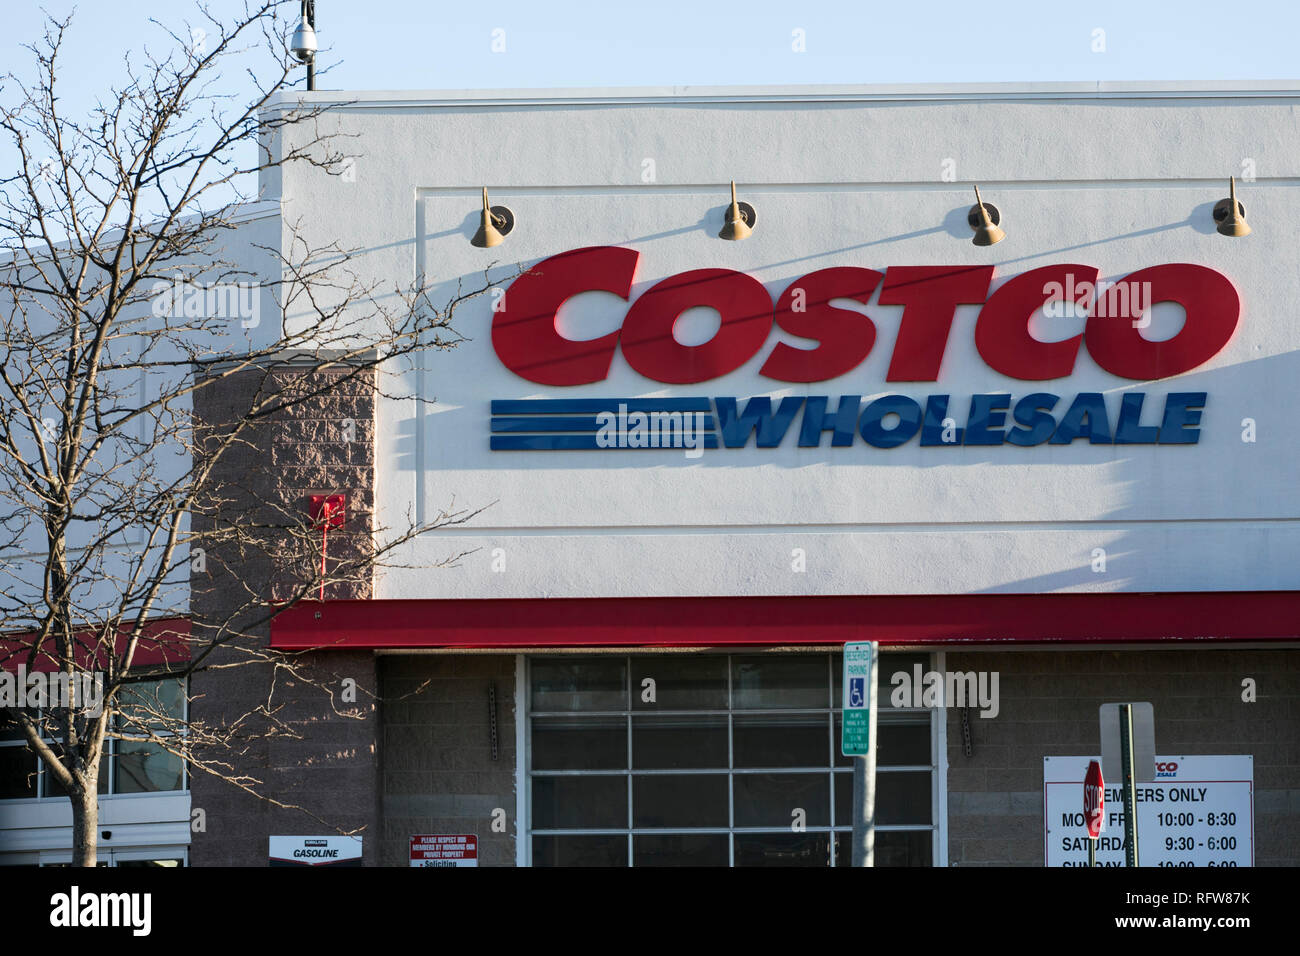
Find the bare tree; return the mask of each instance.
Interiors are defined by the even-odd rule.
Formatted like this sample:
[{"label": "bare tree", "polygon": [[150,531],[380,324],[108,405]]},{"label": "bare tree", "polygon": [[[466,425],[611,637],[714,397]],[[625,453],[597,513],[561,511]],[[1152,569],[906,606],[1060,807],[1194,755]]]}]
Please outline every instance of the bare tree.
[{"label": "bare tree", "polygon": [[[107,739],[161,749],[266,800],[258,779],[239,760],[252,738],[291,733],[271,697],[251,712],[216,721],[181,716],[156,689],[159,676],[184,679],[202,669],[258,664],[300,682],[321,683],[296,657],[272,652],[258,634],[271,617],[301,600],[364,589],[373,571],[413,536],[471,519],[477,511],[452,505],[425,522],[374,528],[372,500],[350,503],[347,525],[336,529],[241,479],[266,437],[303,406],[351,396],[385,394],[385,377],[426,350],[453,348],[460,339],[450,324],[458,305],[492,287],[491,277],[435,307],[423,282],[386,290],[357,278],[353,249],[312,247],[292,228],[272,241],[250,241],[244,233],[259,187],[284,166],[307,163],[341,176],[356,143],[318,131],[325,106],[273,101],[297,69],[285,41],[299,3],[249,1],[241,15],[222,21],[201,7],[190,37],[157,24],[170,53],[125,58],[124,81],[83,120],[63,115],[57,83],[67,22],[51,20],[43,40],[31,46],[36,76],[4,78],[0,120],[18,166],[0,182],[0,586],[0,668],[52,671],[45,706],[9,709],[9,717],[72,804],[74,865],[95,865],[99,773]],[[226,614],[160,630],[159,622],[189,618],[190,590],[224,588]],[[281,132],[304,124],[310,132],[286,148]],[[96,705],[88,675],[101,676],[102,707]],[[236,74],[252,96],[230,94]],[[275,321],[260,322],[264,302]]]}]

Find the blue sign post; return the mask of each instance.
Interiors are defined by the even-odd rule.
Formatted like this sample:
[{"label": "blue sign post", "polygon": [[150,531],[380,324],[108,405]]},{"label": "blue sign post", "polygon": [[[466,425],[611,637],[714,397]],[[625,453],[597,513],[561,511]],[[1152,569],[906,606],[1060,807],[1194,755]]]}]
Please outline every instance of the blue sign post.
[{"label": "blue sign post", "polygon": [[875,665],[878,655],[878,645],[874,642],[846,643],[843,654],[842,719],[841,749],[843,754],[854,758],[852,866],[874,866],[874,819],[877,722]]}]

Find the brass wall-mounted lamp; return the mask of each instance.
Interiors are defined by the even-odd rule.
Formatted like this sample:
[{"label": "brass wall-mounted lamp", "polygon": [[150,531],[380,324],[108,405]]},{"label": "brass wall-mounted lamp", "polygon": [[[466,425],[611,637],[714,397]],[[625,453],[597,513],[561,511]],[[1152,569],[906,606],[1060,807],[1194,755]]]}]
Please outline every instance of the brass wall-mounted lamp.
[{"label": "brass wall-mounted lamp", "polygon": [[731,201],[730,206],[726,214],[724,226],[717,236],[723,240],[743,240],[751,235],[756,217],[755,209],[747,202],[738,202],[736,198],[736,189],[734,181],[731,181]]},{"label": "brass wall-mounted lamp", "polygon": [[1231,237],[1242,237],[1251,233],[1251,228],[1246,222],[1244,205],[1237,201],[1235,190],[1235,177],[1230,177],[1230,196],[1216,203],[1212,212],[1216,227],[1216,231],[1221,235]]},{"label": "brass wall-mounted lamp", "polygon": [[975,234],[972,241],[975,246],[989,246],[1003,240],[1006,234],[1000,227],[1000,213],[996,206],[982,203],[977,185],[975,187],[976,205],[972,206],[968,213],[968,223]]},{"label": "brass wall-mounted lamp", "polygon": [[509,208],[504,206],[490,206],[486,186],[482,192],[482,220],[479,228],[471,240],[473,246],[481,248],[495,247],[503,242],[505,237],[513,230],[515,223],[515,216]]}]

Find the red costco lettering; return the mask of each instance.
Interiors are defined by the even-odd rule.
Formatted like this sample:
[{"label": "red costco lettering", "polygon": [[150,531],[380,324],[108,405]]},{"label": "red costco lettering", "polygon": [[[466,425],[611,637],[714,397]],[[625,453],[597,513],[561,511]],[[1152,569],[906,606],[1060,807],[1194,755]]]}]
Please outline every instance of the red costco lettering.
[{"label": "red costco lettering", "polygon": [[904,305],[904,310],[886,381],[936,382],[957,304],[979,304],[984,302],[993,273],[993,266],[960,267],[948,266],[888,267],[879,302],[883,305]]},{"label": "red costco lettering", "polygon": [[778,381],[805,383],[825,381],[850,371],[865,359],[875,343],[876,331],[871,319],[860,313],[831,305],[831,300],[837,298],[853,299],[865,305],[883,278],[882,273],[864,268],[840,267],[820,270],[806,275],[789,286],[778,300],[775,315],[776,325],[790,334],[819,341],[818,347],[812,350],[797,348],[779,341],[760,370],[761,375]]},{"label": "red costco lettering", "polygon": [[[1040,381],[1064,377],[1073,371],[1084,336],[1082,332],[1068,339],[1047,344],[1029,334],[1029,320],[1044,304],[1064,298],[1065,285],[1082,281],[1095,285],[1099,270],[1089,266],[1066,264],[1041,267],[1012,278],[996,290],[981,310],[975,327],[975,344],[982,358],[989,367],[1011,378],[1029,381]],[[1054,284],[1058,292],[1049,292]]]},{"label": "red costco lettering", "polygon": [[[583,385],[605,380],[619,342],[629,364],[648,379],[669,384],[691,384],[722,377],[758,355],[775,324],[784,332],[817,342],[812,349],[776,342],[759,372],[775,381],[802,383],[825,381],[848,373],[866,358],[876,341],[876,326],[866,315],[830,304],[839,297],[865,303],[880,285],[879,304],[904,306],[886,381],[937,382],[957,305],[982,305],[974,328],[975,347],[989,368],[1020,381],[1044,381],[1070,375],[1082,344],[1101,368],[1121,378],[1145,381],[1178,375],[1204,364],[1226,345],[1236,330],[1242,304],[1230,280],[1214,270],[1193,264],[1158,265],[1133,272],[1096,298],[1082,333],[1059,342],[1042,342],[1029,334],[1029,322],[1038,309],[1075,291],[1080,305],[1093,296],[1099,269],[1077,264],[1045,266],[1011,278],[989,296],[993,266],[891,266],[884,272],[848,266],[819,270],[792,281],[774,305],[765,287],[748,274],[724,269],[691,270],[659,281],[631,304],[621,329],[585,342],[567,339],[556,330],[556,314],[566,300],[587,291],[607,291],[629,300],[640,253],[622,247],[588,247],[547,258],[514,281],[491,325],[493,346],[504,365],[522,378],[548,386]],[[1148,305],[1171,301],[1183,306],[1187,318],[1179,333],[1163,343],[1146,339],[1119,298],[1133,288],[1150,289]],[[722,316],[718,333],[703,345],[685,346],[676,340],[672,332],[680,314],[693,307],[713,308]]]},{"label": "red costco lettering", "polygon": [[1176,762],[1156,762],[1156,772],[1167,772],[1171,773],[1177,771],[1179,764]]},{"label": "red costco lettering", "polygon": [[493,313],[492,346],[505,366],[527,380],[546,385],[579,385],[605,380],[620,334],[616,331],[589,341],[575,341],[560,336],[554,323],[560,306],[571,297],[587,291],[606,291],[629,299],[639,252],[619,247],[590,247],[564,253],[542,261],[509,285],[501,311]]},{"label": "red costco lettering", "polygon": [[[733,371],[758,352],[770,333],[773,317],[771,298],[762,284],[747,274],[721,269],[687,271],[663,280],[644,293],[628,311],[622,330],[622,351],[629,364],[647,378],[666,383],[687,384],[711,380]],[[684,346],[673,337],[673,328],[679,316],[687,309],[704,306],[715,309],[721,316],[720,329],[710,341],[698,346]]]},{"label": "red costco lettering", "polygon": [[[1143,283],[1150,283],[1150,305],[1171,300],[1182,306],[1186,314],[1185,324],[1178,334],[1165,342],[1146,340],[1132,322],[1111,318],[1122,310],[1113,305],[1088,319],[1085,331],[1086,349],[1100,367],[1120,377],[1142,380],[1165,378],[1185,372],[1206,362],[1226,345],[1236,328],[1240,311],[1240,300],[1231,282],[1222,274],[1203,266],[1188,264],[1169,264],[1142,269],[1128,275],[1123,281],[1127,285],[1141,287]],[[1112,288],[1106,297],[1113,299],[1118,296],[1119,288]]]}]

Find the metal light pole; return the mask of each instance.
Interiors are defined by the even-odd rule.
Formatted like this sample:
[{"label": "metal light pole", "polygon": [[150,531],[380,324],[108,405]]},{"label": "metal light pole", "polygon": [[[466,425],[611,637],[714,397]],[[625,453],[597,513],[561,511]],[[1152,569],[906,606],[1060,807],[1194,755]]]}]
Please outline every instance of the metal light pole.
[{"label": "metal light pole", "polygon": [[[869,754],[852,758],[854,762],[853,792],[854,806],[851,865],[855,867],[874,867],[876,755],[874,745]],[[871,735],[875,737],[875,714],[873,708]]]},{"label": "metal light pole", "polygon": [[[303,17],[307,24],[314,32],[315,26],[314,9],[315,11],[315,0],[303,0]],[[307,62],[307,91],[315,91],[315,71],[314,54]]]},{"label": "metal light pole", "polygon": [[1121,704],[1119,710],[1122,769],[1122,790],[1125,818],[1125,845],[1126,867],[1139,867],[1137,841],[1137,832],[1136,789],[1135,784],[1132,707],[1128,704]]},{"label": "metal light pole", "polygon": [[[866,754],[853,757],[854,770],[853,781],[853,821],[851,863],[852,867],[874,867],[874,857],[877,745],[877,703],[876,646],[872,644],[872,665],[866,686],[869,715],[868,732],[869,746]],[[846,699],[843,706],[849,706]]]}]

